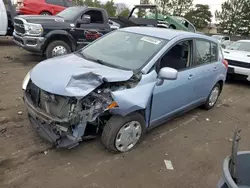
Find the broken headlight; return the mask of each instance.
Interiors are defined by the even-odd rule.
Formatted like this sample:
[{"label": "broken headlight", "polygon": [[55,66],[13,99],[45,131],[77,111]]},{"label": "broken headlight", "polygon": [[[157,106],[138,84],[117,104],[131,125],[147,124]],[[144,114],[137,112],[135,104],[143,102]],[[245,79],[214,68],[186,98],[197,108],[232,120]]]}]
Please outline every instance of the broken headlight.
[{"label": "broken headlight", "polygon": [[30,80],[30,72],[28,72],[25,77],[22,83],[22,89],[25,90],[27,89],[27,86]]}]

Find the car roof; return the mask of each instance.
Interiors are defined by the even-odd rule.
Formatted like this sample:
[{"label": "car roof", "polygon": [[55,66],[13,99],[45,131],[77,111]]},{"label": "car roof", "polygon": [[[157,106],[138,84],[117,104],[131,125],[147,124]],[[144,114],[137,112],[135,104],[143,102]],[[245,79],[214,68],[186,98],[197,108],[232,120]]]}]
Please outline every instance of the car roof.
[{"label": "car roof", "polygon": [[176,37],[183,36],[189,37],[192,38],[201,38],[216,42],[217,44],[217,40],[211,37],[201,34],[196,33],[170,29],[153,27],[126,27],[119,30],[123,31],[130,32],[138,34],[147,35],[147,36],[156,37],[168,40],[170,40]]}]

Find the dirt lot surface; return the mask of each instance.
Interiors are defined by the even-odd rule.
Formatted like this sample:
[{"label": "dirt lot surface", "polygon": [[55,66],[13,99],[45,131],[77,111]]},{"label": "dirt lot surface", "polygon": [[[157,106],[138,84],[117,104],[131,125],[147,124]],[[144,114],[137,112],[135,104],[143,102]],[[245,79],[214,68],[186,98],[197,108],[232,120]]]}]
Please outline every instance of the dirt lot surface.
[{"label": "dirt lot surface", "polygon": [[[216,107],[210,111],[197,109],[149,132],[142,143],[134,151],[124,154],[112,154],[106,151],[101,144],[99,139],[82,143],[79,147],[69,150],[59,150],[53,149],[36,135],[30,126],[22,99],[21,83],[27,72],[43,58],[31,54],[15,46],[10,39],[0,38],[0,45],[0,187],[12,188],[38,188],[42,187],[53,188],[126,188],[152,188],[156,187],[187,188],[197,188],[201,187],[210,188],[215,187],[221,175],[223,159],[230,153],[233,130],[236,124],[242,129],[240,146],[240,150],[250,150],[250,86],[247,82],[237,81],[225,85],[224,91]],[[167,170],[163,160],[171,160],[175,170]]]}]

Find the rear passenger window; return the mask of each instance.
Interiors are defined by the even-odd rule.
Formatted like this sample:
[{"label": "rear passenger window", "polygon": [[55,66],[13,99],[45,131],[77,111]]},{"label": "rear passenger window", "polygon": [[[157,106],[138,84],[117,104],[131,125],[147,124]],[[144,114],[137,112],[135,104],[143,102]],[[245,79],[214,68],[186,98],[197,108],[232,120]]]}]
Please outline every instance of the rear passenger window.
[{"label": "rear passenger window", "polygon": [[218,58],[218,49],[217,44],[209,42],[210,41],[200,40],[196,40],[196,57],[194,62],[196,66],[197,65],[207,64],[209,63],[216,62]]},{"label": "rear passenger window", "polygon": [[46,3],[56,5],[65,7],[64,6],[64,1],[62,0],[46,0]]}]

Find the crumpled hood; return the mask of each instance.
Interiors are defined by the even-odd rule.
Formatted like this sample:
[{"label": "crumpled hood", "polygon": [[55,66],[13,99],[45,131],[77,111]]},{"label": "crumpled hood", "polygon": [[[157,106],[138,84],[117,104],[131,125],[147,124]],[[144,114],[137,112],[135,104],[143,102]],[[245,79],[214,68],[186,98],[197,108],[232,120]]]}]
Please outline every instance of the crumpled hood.
[{"label": "crumpled hood", "polygon": [[250,63],[250,52],[241,51],[233,50],[225,49],[224,51],[223,49],[224,58],[230,60],[240,61]]},{"label": "crumpled hood", "polygon": [[99,86],[104,82],[115,82],[126,81],[130,79],[133,75],[133,71],[127,71],[113,68],[109,67],[93,62],[89,61],[74,54],[58,57],[46,60],[40,63],[33,68],[30,75],[33,83],[40,88],[48,92],[59,95],[68,96],[83,97],[87,95]]}]

